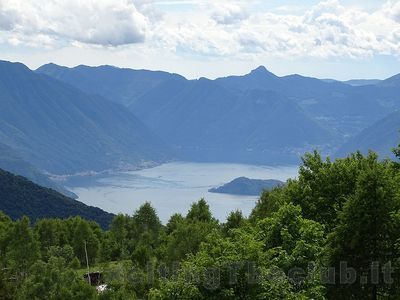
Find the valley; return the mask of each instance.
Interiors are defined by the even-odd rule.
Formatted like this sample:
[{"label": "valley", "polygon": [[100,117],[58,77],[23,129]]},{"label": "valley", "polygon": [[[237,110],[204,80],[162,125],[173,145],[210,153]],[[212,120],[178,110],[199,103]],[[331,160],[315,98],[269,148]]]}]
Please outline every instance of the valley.
[{"label": "valley", "polygon": [[261,1],[225,0],[0,0],[0,300],[365,300],[400,300],[400,0],[321,0],[305,1],[283,0]]},{"label": "valley", "polygon": [[225,220],[229,212],[240,209],[244,215],[249,215],[259,196],[240,196],[210,193],[208,189],[216,187],[237,177],[244,175],[249,177],[269,179],[273,177],[285,182],[288,178],[296,178],[298,171],[298,166],[285,166],[277,167],[236,164],[173,162],[152,168],[135,171],[112,174],[90,179],[90,175],[82,178],[71,178],[64,183],[79,196],[79,200],[87,205],[99,207],[115,214],[119,213],[130,214],[137,209],[146,201],[150,202],[157,210],[161,221],[165,224],[174,213],[186,214],[192,204],[202,198],[207,201],[214,216],[221,221]]}]

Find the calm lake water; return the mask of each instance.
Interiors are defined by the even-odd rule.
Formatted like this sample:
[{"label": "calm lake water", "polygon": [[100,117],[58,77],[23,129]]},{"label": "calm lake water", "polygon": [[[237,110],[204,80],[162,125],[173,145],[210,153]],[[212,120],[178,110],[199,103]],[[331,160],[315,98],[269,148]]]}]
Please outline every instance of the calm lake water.
[{"label": "calm lake water", "polygon": [[276,167],[235,164],[208,163],[175,162],[166,164],[153,168],[136,171],[120,173],[92,180],[82,180],[87,183],[81,186],[75,185],[69,188],[79,196],[79,200],[88,205],[99,207],[109,212],[133,214],[136,209],[146,201],[151,202],[156,209],[161,220],[166,223],[171,215],[177,212],[186,214],[192,203],[202,198],[206,199],[214,216],[222,222],[230,212],[239,208],[246,216],[250,213],[258,198],[253,196],[239,196],[209,193],[208,189],[219,186],[241,176],[256,179],[277,179],[283,181],[297,176],[298,166],[288,166]]}]

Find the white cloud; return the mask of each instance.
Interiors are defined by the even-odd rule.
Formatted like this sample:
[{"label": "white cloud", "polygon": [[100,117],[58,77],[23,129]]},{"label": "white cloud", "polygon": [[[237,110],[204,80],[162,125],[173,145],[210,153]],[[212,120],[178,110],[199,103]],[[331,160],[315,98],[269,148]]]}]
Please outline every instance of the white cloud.
[{"label": "white cloud", "polygon": [[388,1],[384,6],[383,11],[386,15],[390,16],[393,20],[399,23],[400,23],[400,1]]},{"label": "white cloud", "polygon": [[240,5],[236,3],[226,3],[216,2],[212,4],[213,10],[211,16],[218,24],[228,25],[235,24],[244,20],[248,18],[248,14],[246,10]]},{"label": "white cloud", "polygon": [[[143,51],[144,56],[156,53],[205,59],[216,58],[227,58],[235,60],[262,58],[360,58],[371,57],[378,54],[386,54],[400,56],[400,1],[388,1],[375,11],[364,11],[359,7],[344,6],[344,1],[334,0],[326,0],[306,9],[281,8],[259,9],[261,1],[223,0],[101,0],[0,0],[0,40],[16,45],[62,46],[79,45],[118,46],[138,43],[142,46],[135,45],[135,51]],[[173,8],[162,10],[168,4]],[[184,5],[179,9],[181,3],[191,5]]]},{"label": "white cloud", "polygon": [[41,37],[45,36],[49,39],[108,46],[117,46],[127,44],[142,42],[144,41],[148,25],[148,20],[143,14],[139,12],[131,0],[87,0],[83,1],[79,0],[26,0],[22,1],[14,0],[0,0],[0,30],[7,32],[12,34],[11,40],[23,42],[36,36]]},{"label": "white cloud", "polygon": [[[388,2],[375,12],[366,12],[359,8],[343,6],[339,0],[328,0],[311,7],[302,14],[278,13],[271,11],[254,11],[250,14],[241,15],[243,5],[237,1],[215,1],[213,13],[207,19],[207,9],[200,15],[183,17],[178,23],[171,20],[163,25],[168,31],[160,28],[157,35],[162,35],[164,40],[168,40],[168,48],[178,50],[183,48],[188,51],[192,51],[194,55],[205,55],[226,56],[239,59],[256,55],[260,57],[275,57],[294,58],[308,57],[328,59],[333,57],[350,58],[363,58],[381,54],[400,55],[399,48],[397,14],[400,10],[400,1]],[[210,18],[216,22],[210,22]]]}]

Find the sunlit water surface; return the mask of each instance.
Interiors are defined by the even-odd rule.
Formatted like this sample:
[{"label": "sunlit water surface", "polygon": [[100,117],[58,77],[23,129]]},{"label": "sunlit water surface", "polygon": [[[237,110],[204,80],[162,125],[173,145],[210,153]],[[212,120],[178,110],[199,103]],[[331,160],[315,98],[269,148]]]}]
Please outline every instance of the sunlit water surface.
[{"label": "sunlit water surface", "polygon": [[277,179],[283,181],[297,176],[298,166],[288,166],[276,167],[235,164],[209,163],[174,162],[143,170],[114,174],[88,181],[82,180],[85,184],[75,184],[70,189],[79,196],[79,200],[88,205],[99,207],[110,212],[131,214],[146,201],[151,202],[156,209],[161,220],[165,223],[173,213],[178,213],[186,214],[192,203],[202,198],[206,199],[214,216],[222,222],[230,212],[239,208],[246,216],[250,213],[259,197],[252,196],[239,196],[223,194],[208,193],[210,188],[219,186],[241,176],[256,179]]}]

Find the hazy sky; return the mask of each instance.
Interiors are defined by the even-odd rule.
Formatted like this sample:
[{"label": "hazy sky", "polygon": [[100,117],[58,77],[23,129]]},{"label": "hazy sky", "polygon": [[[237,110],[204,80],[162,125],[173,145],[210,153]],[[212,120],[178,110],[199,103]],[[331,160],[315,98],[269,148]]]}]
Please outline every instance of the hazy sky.
[{"label": "hazy sky", "polygon": [[271,71],[279,75],[296,73],[325,78],[347,79],[354,78],[385,78],[400,72],[400,0],[267,0],[263,1],[253,0],[240,1],[230,0],[45,0],[0,0],[0,59],[22,62],[33,68],[49,62],[70,66],[82,64],[93,65],[108,64],[125,67],[164,70],[179,73],[189,78],[208,77],[213,78],[230,74],[243,74],[260,65],[264,65]]}]

